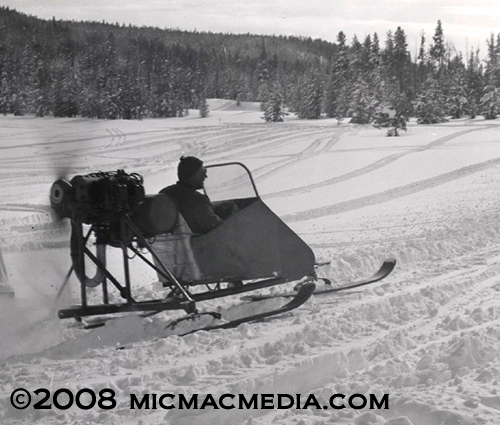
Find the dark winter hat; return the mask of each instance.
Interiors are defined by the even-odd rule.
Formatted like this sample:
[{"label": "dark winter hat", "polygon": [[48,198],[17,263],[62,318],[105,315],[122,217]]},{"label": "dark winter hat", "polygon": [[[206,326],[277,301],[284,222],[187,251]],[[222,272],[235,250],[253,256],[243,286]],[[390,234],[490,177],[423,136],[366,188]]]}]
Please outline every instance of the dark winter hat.
[{"label": "dark winter hat", "polygon": [[177,171],[179,180],[184,181],[195,174],[200,168],[203,164],[203,161],[195,157],[191,156],[182,156],[178,165],[178,169]]}]

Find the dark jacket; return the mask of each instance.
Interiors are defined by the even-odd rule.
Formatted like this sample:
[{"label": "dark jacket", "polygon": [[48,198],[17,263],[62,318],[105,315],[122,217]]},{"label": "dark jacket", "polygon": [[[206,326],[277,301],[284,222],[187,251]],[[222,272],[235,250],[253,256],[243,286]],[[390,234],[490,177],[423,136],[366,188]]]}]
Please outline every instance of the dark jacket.
[{"label": "dark jacket", "polygon": [[186,221],[193,233],[205,234],[222,223],[223,221],[219,216],[214,213],[214,208],[209,198],[183,182],[178,182],[159,191],[170,196],[176,201],[179,211]]}]

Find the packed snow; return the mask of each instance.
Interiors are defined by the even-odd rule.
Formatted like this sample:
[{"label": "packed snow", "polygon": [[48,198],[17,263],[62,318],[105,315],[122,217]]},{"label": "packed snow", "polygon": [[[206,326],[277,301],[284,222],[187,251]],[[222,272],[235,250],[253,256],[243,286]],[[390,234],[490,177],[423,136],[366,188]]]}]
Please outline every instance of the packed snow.
[{"label": "packed snow", "polygon": [[[385,137],[385,131],[328,119],[305,121],[289,115],[283,123],[265,124],[256,105],[211,99],[209,117],[201,119],[195,110],[183,118],[131,121],[110,121],[0,116],[0,246],[9,283],[16,296],[0,296],[0,424],[106,424],[327,425],[499,425],[500,412],[500,121],[456,120],[428,127],[411,122],[399,138]],[[165,334],[165,325],[180,313],[162,313],[145,320],[130,314],[107,322],[106,326],[86,331],[74,321],[57,319],[57,310],[79,303],[79,289],[75,276],[57,297],[70,266],[68,225],[55,220],[47,200],[50,186],[59,177],[120,169],[143,174],[148,194],[176,181],[176,166],[180,155],[196,155],[208,164],[241,161],[251,169],[263,201],[313,249],[318,261],[332,262],[318,271],[338,285],[371,275],[387,257],[397,259],[396,270],[381,282],[346,293],[314,297],[297,310],[274,319],[230,329],[179,336]],[[351,408],[227,409],[130,409],[130,395],[158,394],[211,395],[216,399],[225,394],[301,394],[302,404],[311,393],[324,405],[331,395],[338,394],[389,397],[389,409]],[[68,409],[18,410],[11,405],[11,394],[18,388],[28,389],[35,401],[35,389],[95,390],[113,389],[117,405],[112,409],[72,407]],[[162,292],[155,273],[143,267],[133,274],[133,285],[144,295]],[[239,296],[199,304],[204,310],[218,309],[226,314],[249,307]],[[262,302],[261,308],[273,308],[282,301],[276,299]],[[110,254],[110,261],[119,263],[119,255]],[[291,282],[275,290],[294,287]]]}]

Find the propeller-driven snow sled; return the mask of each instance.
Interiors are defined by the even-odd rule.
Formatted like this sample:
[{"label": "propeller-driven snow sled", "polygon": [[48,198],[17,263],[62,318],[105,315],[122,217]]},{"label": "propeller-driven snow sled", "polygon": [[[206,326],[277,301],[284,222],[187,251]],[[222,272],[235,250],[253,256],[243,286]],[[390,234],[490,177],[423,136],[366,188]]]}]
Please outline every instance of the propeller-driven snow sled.
[{"label": "propeller-driven snow sled", "polygon": [[[73,177],[70,182],[61,178],[53,184],[50,195],[51,205],[61,219],[68,218],[71,222],[71,252],[72,266],[67,277],[74,272],[80,282],[81,305],[59,311],[59,318],[80,317],[133,311],[156,312],[167,310],[184,310],[189,313],[196,311],[196,302],[252,291],[295,280],[308,281],[315,278],[315,258],[311,249],[264,204],[258,194],[250,172],[242,163],[229,163],[206,167],[210,177],[204,189],[217,207],[229,201],[237,205],[237,212],[227,219],[218,227],[203,235],[193,234],[180,214],[174,201],[165,194],[146,195],[142,176],[119,170],[115,172],[101,172]],[[139,301],[134,294],[134,286],[131,280],[131,254],[140,259],[156,271],[163,286],[171,288],[171,297]],[[106,262],[106,250],[109,246],[123,250],[123,282],[110,272]],[[88,287],[102,286],[102,304],[89,304],[87,294]],[[97,270],[95,277],[87,277],[86,260],[94,264]],[[117,291],[123,302],[110,302],[110,286]],[[96,250],[91,250],[89,246],[93,241]]]},{"label": "propeller-driven snow sled", "polygon": [[[70,249],[72,264],[66,280],[74,272],[80,283],[81,304],[59,311],[59,318],[72,318],[130,312],[142,312],[146,315],[168,310],[183,310],[188,313],[196,313],[198,302],[257,290],[292,281],[306,283],[307,290],[297,291],[294,300],[277,309],[276,314],[298,307],[311,296],[315,279],[315,257],[309,246],[269,209],[259,196],[250,171],[241,162],[206,166],[209,177],[204,189],[217,209],[231,203],[237,211],[216,228],[205,234],[193,234],[171,198],[164,194],[146,195],[142,176],[121,170],[76,176],[69,181],[61,178],[53,184],[50,194],[51,205],[59,218],[71,220],[71,236]],[[144,300],[135,294],[131,271],[133,255],[134,262],[140,260],[156,272],[164,287],[170,289],[169,296]],[[109,247],[120,249],[123,262],[122,281],[108,268],[106,252]],[[102,301],[91,303],[87,294],[88,288],[101,286]],[[95,277],[87,277],[86,260],[96,267]],[[117,292],[122,302],[111,302],[110,291]]]}]

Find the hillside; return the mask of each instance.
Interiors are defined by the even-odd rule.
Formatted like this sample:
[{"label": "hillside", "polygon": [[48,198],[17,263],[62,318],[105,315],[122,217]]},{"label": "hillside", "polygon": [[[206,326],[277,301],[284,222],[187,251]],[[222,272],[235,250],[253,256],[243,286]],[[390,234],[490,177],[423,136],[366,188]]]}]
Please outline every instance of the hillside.
[{"label": "hillside", "polygon": [[308,38],[206,33],[92,22],[75,22],[56,20],[46,21],[0,6],[0,69],[4,76],[0,83],[0,113],[66,116],[81,115],[96,118],[113,118],[136,119],[148,116],[167,117],[182,115],[186,109],[198,107],[203,98],[224,98],[243,101],[256,101],[263,82],[279,72],[285,85],[294,85],[299,77],[316,65],[330,63],[337,50],[335,44]]},{"label": "hillside", "polygon": [[479,52],[457,52],[447,46],[442,23],[438,21],[430,46],[423,37],[417,58],[410,54],[404,28],[388,29],[383,38],[375,33],[347,40],[341,28],[332,28],[336,43],[297,37],[221,34],[164,29],[94,22],[73,22],[54,19],[47,21],[0,6],[0,110],[2,114],[111,119],[133,119],[182,117],[191,109],[202,109],[207,97],[262,103],[268,121],[281,121],[283,109],[296,112],[300,118],[313,119],[325,117],[342,119],[348,117],[360,125],[382,120],[384,111],[392,111],[400,125],[411,116],[426,124],[480,115],[493,120],[500,112],[500,59],[500,37],[490,36],[486,60],[479,60]]}]

